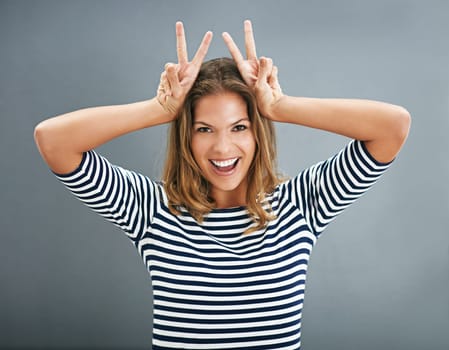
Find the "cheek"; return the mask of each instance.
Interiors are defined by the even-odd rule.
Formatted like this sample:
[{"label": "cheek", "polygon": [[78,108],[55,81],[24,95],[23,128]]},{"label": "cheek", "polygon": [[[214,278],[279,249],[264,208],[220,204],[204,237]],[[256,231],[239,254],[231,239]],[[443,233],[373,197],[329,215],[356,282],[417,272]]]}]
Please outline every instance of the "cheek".
[{"label": "cheek", "polygon": [[246,139],[241,140],[241,147],[246,150],[244,151],[248,154],[246,155],[250,155],[254,156],[256,148],[256,144],[255,139],[252,134],[245,138]]}]

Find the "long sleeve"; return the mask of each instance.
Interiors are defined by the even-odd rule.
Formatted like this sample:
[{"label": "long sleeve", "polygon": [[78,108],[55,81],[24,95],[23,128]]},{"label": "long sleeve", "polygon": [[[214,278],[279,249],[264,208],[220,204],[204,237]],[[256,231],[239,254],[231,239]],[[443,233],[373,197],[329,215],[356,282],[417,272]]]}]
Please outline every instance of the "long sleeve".
[{"label": "long sleeve", "polygon": [[313,233],[318,237],[321,233],[334,218],[372,187],[379,178],[388,168],[391,163],[381,163],[375,160],[368,152],[362,141],[353,140],[336,155],[305,170],[287,183],[287,192],[293,204],[299,208]]},{"label": "long sleeve", "polygon": [[112,164],[105,158],[93,151],[85,152],[81,162],[77,169],[68,174],[55,174],[58,179],[79,199],[90,208],[121,229],[135,242],[139,240],[143,232],[150,226],[155,206],[155,198],[157,198],[158,185],[143,175]]}]

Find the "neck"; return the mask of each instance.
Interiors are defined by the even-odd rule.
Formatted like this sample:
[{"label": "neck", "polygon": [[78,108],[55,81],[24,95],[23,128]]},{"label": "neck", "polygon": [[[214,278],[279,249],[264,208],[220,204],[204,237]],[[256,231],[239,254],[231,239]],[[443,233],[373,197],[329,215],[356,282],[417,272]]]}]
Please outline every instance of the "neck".
[{"label": "neck", "polygon": [[244,189],[238,188],[234,190],[230,191],[224,191],[216,190],[211,193],[212,197],[215,201],[217,209],[220,209],[236,207],[245,206],[247,205],[246,198],[246,185]]}]

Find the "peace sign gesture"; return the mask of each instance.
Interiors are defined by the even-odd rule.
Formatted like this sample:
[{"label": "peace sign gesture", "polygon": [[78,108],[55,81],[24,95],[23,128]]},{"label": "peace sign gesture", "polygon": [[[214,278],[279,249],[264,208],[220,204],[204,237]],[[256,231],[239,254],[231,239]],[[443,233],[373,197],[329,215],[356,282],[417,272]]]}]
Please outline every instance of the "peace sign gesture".
[{"label": "peace sign gesture", "polygon": [[233,58],[236,63],[243,78],[249,87],[254,87],[258,75],[259,67],[252,27],[251,21],[247,20],[244,23],[245,47],[247,59],[245,60],[236,44],[235,43],[229,33],[225,32],[223,34],[223,38]]},{"label": "peace sign gesture", "polygon": [[249,87],[254,89],[259,109],[264,116],[269,118],[273,118],[273,108],[283,95],[279,84],[277,74],[278,70],[270,58],[262,57],[258,60],[251,21],[247,20],[244,23],[245,48],[247,57],[246,60],[228,32],[223,33],[223,38],[233,58],[237,65],[242,77]]},{"label": "peace sign gesture", "polygon": [[165,111],[171,114],[172,118],[175,118],[179,109],[183,102],[188,92],[192,86],[197,76],[203,61],[206,55],[212,39],[212,32],[208,31],[204,36],[202,41],[193,59],[189,63],[186,40],[182,22],[176,22],[177,51],[178,63],[166,63],[164,72],[161,74],[160,83],[157,92],[157,101],[161,104]]}]

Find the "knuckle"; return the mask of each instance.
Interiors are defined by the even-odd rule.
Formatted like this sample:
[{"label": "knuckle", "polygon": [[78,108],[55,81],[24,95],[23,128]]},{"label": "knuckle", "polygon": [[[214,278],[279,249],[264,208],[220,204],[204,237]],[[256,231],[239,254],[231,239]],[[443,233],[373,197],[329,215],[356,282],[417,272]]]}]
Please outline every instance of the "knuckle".
[{"label": "knuckle", "polygon": [[173,63],[169,62],[167,63],[166,63],[164,68],[165,68],[166,71],[173,69],[174,65]]}]

